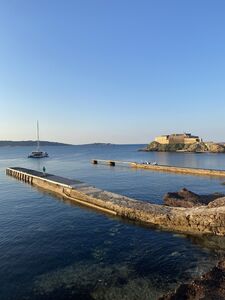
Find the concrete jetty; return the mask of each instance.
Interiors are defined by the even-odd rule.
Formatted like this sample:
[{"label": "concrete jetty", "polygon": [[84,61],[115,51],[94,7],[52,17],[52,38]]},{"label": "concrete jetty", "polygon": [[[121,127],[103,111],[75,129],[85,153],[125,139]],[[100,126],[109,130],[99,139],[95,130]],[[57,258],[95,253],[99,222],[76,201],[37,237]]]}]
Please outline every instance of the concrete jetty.
[{"label": "concrete jetty", "polygon": [[73,180],[51,174],[46,174],[33,170],[17,167],[6,168],[6,174],[32,185],[36,186],[55,193],[80,204],[111,214],[137,221],[154,226],[169,230],[184,232],[194,234],[206,234],[225,235],[225,206],[215,207],[202,206],[193,208],[169,207],[162,205],[158,205],[143,201],[136,200],[131,198],[99,189],[77,180]]},{"label": "concrete jetty", "polygon": [[123,161],[111,160],[93,159],[92,162],[94,164],[106,164],[112,166],[121,165],[125,165],[129,167],[135,168],[139,168],[153,171],[166,172],[178,173],[186,175],[191,175],[210,176],[221,177],[225,177],[225,170],[207,169],[196,168],[182,167],[175,166],[161,165],[146,164],[144,163],[131,162]]}]

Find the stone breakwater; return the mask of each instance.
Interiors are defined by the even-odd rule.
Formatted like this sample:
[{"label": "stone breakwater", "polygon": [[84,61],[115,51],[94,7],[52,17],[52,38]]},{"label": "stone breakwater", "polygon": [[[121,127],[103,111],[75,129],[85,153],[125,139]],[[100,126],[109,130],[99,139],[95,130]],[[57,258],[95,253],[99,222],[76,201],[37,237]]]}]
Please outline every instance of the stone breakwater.
[{"label": "stone breakwater", "polygon": [[209,169],[192,168],[188,167],[183,167],[164,165],[152,164],[146,163],[142,163],[127,161],[106,160],[100,159],[93,159],[92,162],[95,165],[100,163],[101,164],[105,164],[113,167],[117,165],[124,166],[126,166],[134,168],[139,168],[148,170],[153,171],[165,172],[180,173],[186,175],[191,175],[210,176],[221,177],[225,177],[225,170]]},{"label": "stone breakwater", "polygon": [[137,200],[124,196],[99,189],[77,180],[72,180],[51,174],[43,174],[37,171],[18,167],[6,168],[6,174],[33,185],[55,193],[80,204],[97,209],[98,210],[132,220],[159,227],[168,230],[184,232],[194,234],[204,234],[225,235],[225,206],[215,206],[217,207],[202,206],[189,208],[177,207],[168,207],[168,206],[152,204],[147,202]]},{"label": "stone breakwater", "polygon": [[130,164],[131,167],[136,168],[140,168],[153,171],[169,172],[176,173],[180,173],[188,175],[193,175],[208,176],[225,177],[225,170],[205,169],[195,168],[181,167],[162,165],[157,165],[143,164],[132,162]]}]

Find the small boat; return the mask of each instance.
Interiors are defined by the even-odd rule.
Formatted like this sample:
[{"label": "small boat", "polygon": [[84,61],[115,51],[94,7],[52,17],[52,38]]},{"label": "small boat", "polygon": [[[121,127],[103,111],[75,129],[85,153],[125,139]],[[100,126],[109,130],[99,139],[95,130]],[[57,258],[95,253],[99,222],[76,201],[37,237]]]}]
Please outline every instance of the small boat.
[{"label": "small boat", "polygon": [[36,151],[32,151],[28,156],[28,158],[43,158],[48,157],[48,153],[43,151],[40,151],[40,147],[39,134],[39,124],[37,120],[37,149]]},{"label": "small boat", "polygon": [[47,152],[39,151],[32,151],[28,156],[28,158],[41,158],[48,157],[48,153]]},{"label": "small boat", "polygon": [[184,149],[179,149],[181,150],[176,150],[176,152],[178,152],[183,153],[188,152],[188,151]]}]

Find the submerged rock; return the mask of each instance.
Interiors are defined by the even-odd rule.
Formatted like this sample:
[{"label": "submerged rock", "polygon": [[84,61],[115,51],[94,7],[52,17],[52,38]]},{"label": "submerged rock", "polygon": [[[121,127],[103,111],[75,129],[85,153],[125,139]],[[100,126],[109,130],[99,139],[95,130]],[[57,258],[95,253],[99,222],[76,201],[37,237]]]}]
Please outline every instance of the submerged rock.
[{"label": "submerged rock", "polygon": [[[207,205],[210,207],[214,207],[221,206],[225,205],[225,197],[222,197],[225,195],[218,193],[216,193],[208,195],[199,195],[185,188],[184,188],[177,192],[170,192],[166,194],[165,195],[163,199],[166,206],[179,207],[189,208],[194,207],[205,205]],[[218,199],[224,199],[216,202],[214,202]],[[211,206],[208,205],[210,202]]]},{"label": "submerged rock", "polygon": [[189,300],[195,300],[202,299],[206,300],[225,299],[225,260],[218,263],[212,270],[203,275],[199,278],[195,280],[188,284],[181,284],[176,291],[163,296],[158,299],[160,300],[178,300],[182,299]]}]

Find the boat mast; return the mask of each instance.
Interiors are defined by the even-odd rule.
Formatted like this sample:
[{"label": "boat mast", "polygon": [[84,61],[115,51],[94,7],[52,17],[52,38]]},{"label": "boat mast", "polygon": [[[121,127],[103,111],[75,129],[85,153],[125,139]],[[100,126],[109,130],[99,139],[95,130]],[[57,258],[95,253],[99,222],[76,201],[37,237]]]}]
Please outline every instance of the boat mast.
[{"label": "boat mast", "polygon": [[37,120],[37,151],[40,151],[40,147],[39,136],[39,123]]}]

